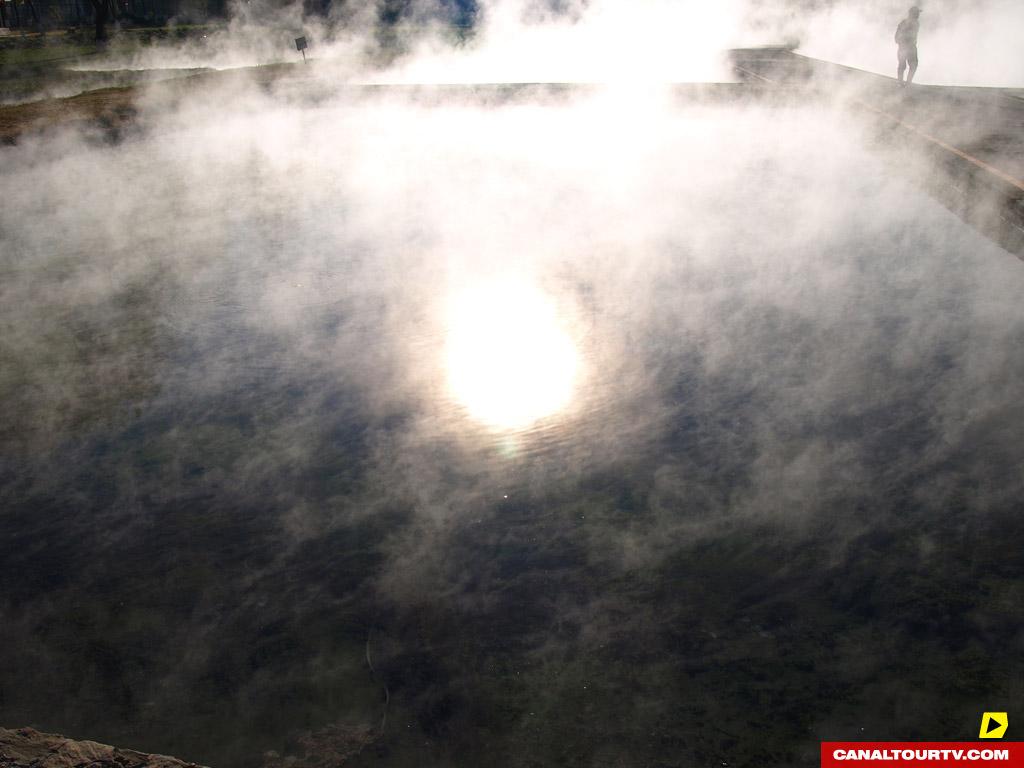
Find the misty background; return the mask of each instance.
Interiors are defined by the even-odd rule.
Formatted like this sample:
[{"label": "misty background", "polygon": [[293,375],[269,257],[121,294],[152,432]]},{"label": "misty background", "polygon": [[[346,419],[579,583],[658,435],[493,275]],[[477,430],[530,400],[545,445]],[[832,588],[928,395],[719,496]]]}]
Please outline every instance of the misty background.
[{"label": "misty background", "polygon": [[[311,43],[310,54],[334,78],[360,82],[369,81],[430,83],[453,82],[701,82],[733,79],[722,55],[728,48],[785,44],[806,55],[893,77],[896,65],[894,30],[912,3],[904,0],[724,0],[712,3],[695,0],[489,0],[383,0],[376,2],[281,2],[277,0],[235,0],[207,20],[221,22],[193,36],[161,38],[139,48],[116,49],[67,64],[74,71],[220,69],[262,65],[298,59],[292,39],[305,34]],[[932,0],[921,5],[920,84],[1024,88],[1024,67],[1018,49],[1018,33],[1024,26],[1024,6],[1014,0]],[[207,18],[183,2],[178,16],[170,19],[172,27]]]},{"label": "misty background", "polygon": [[[1021,697],[1021,584],[1024,334],[1023,265],[933,201],[877,151],[876,137],[835,107],[691,97],[663,82],[727,78],[720,51],[735,36],[759,31],[746,6],[715,5],[697,26],[690,4],[496,5],[473,10],[474,36],[452,49],[429,33],[410,36],[400,57],[350,56],[342,40],[307,75],[267,86],[242,74],[170,96],[160,90],[141,97],[135,131],[113,143],[88,129],[55,130],[0,149],[0,721],[178,756],[217,767],[271,765],[314,749],[344,765],[816,765],[819,740],[973,738],[981,710],[1007,710]],[[483,424],[453,392],[449,356],[453,301],[497,285],[524,285],[549,304],[551,329],[569,338],[579,362],[567,406],[514,429]],[[598,88],[341,88],[341,84],[554,81],[608,82]],[[240,15],[217,48],[254,64],[267,36]],[[772,27],[821,23],[840,8],[759,8]],[[191,42],[139,66],[213,65]],[[989,22],[974,6],[935,3],[968,26]],[[1012,80],[1018,59],[991,66]],[[835,46],[847,27],[828,23]]]}]

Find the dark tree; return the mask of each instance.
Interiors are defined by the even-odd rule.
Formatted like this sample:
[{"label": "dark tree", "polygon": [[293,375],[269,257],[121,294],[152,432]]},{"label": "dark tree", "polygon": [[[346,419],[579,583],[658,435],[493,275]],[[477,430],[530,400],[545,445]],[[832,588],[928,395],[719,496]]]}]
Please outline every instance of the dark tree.
[{"label": "dark tree", "polygon": [[107,40],[107,35],[106,24],[111,15],[110,0],[90,0],[94,12],[95,30],[95,39],[99,41]]}]

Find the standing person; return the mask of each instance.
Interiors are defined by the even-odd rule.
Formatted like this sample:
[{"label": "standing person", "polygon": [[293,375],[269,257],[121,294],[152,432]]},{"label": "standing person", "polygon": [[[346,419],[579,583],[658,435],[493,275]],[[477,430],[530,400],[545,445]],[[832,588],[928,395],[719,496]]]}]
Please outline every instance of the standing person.
[{"label": "standing person", "polygon": [[[919,28],[919,18],[921,11],[920,7],[914,6],[909,9],[908,16],[899,23],[895,35],[895,41],[898,47],[898,80],[901,85],[912,84],[918,65],[917,39]],[[904,82],[904,72],[909,64],[909,70],[905,84]]]}]

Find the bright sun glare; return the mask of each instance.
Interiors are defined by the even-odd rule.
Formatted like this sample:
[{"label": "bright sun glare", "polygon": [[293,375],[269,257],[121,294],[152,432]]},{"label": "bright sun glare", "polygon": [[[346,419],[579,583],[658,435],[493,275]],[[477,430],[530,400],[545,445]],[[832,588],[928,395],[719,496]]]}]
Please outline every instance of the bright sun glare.
[{"label": "bright sun glare", "polygon": [[480,285],[455,296],[449,308],[447,335],[447,375],[451,392],[473,417],[490,426],[501,429],[521,429],[566,407],[571,400],[577,375],[578,360],[575,345],[562,326],[552,301],[536,288],[523,282],[506,280]]}]

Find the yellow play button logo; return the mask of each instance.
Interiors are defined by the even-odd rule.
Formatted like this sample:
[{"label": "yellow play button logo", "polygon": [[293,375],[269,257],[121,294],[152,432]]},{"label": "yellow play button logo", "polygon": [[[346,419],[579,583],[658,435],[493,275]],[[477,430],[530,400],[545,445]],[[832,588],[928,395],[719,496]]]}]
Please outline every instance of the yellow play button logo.
[{"label": "yellow play button logo", "polygon": [[985,712],[982,718],[979,738],[988,739],[997,739],[1003,737],[1008,727],[1008,716],[1006,712]]}]

